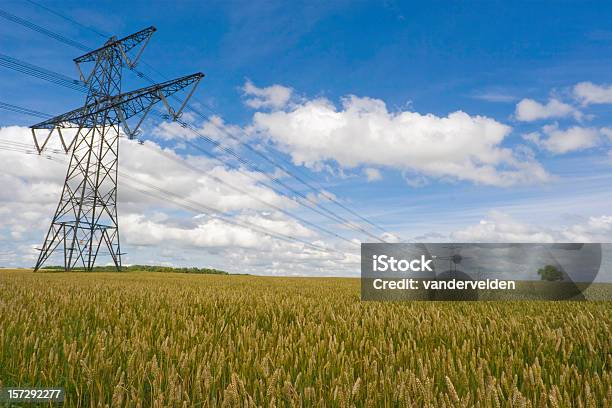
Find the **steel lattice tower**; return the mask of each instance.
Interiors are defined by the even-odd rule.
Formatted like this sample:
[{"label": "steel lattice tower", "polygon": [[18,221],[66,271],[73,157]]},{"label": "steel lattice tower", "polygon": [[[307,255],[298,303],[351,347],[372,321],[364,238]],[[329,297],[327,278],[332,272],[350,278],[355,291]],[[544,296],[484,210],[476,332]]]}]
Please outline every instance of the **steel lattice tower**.
[{"label": "steel lattice tower", "polygon": [[[203,75],[199,73],[126,93],[121,93],[122,69],[134,67],[155,29],[151,27],[121,39],[111,38],[100,48],[75,59],[81,80],[89,87],[84,107],[66,113],[32,126],[34,141],[39,153],[43,151],[51,136],[57,132],[65,152],[71,155],[61,196],[34,269],[39,270],[55,250],[63,251],[65,271],[76,268],[92,269],[98,257],[107,251],[117,271],[121,269],[121,252],[117,211],[117,192],[119,141],[122,131],[130,138],[134,137],[147,114],[155,103],[162,101],[173,119],[178,118]],[[173,110],[166,97],[192,85],[191,91],[178,110]],[[69,143],[62,129],[76,129],[76,134]],[[94,64],[88,76],[83,75],[82,66],[87,63]],[[46,137],[42,143],[38,140],[36,132],[45,129]],[[136,116],[137,124],[128,126],[128,119]],[[137,53],[131,61],[130,53]]]}]

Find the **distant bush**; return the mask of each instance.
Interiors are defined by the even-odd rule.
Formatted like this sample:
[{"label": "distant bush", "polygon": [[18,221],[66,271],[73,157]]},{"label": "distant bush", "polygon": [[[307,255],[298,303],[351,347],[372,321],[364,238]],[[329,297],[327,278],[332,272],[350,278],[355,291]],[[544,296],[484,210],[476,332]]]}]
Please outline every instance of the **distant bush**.
[{"label": "distant bush", "polygon": [[[172,267],[166,266],[144,265],[131,265],[122,267],[122,271],[129,272],[137,271],[152,272],[170,272],[179,273],[202,274],[210,274],[227,275],[228,273],[224,271],[209,268],[185,267]],[[116,268],[113,266],[97,266],[93,268],[93,272],[115,272]],[[64,266],[47,266],[40,269],[51,270],[64,270]],[[74,271],[83,271],[83,268],[75,268]]]},{"label": "distant bush", "polygon": [[563,276],[561,271],[556,267],[552,265],[546,265],[545,267],[538,269],[537,273],[540,275],[542,280],[551,281],[559,281],[563,280]]}]

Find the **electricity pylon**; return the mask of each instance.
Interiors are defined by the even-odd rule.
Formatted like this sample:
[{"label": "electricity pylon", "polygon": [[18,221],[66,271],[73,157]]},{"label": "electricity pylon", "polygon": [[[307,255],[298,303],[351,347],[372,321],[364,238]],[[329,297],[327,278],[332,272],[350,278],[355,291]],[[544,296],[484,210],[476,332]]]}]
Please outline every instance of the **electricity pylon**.
[{"label": "electricity pylon", "polygon": [[[35,270],[40,269],[53,252],[59,249],[63,251],[65,271],[76,267],[91,271],[98,256],[107,250],[117,271],[121,269],[121,254],[117,208],[117,187],[119,144],[121,130],[131,139],[138,134],[140,125],[154,104],[161,100],[171,116],[176,121],[204,74],[198,73],[125,93],[121,93],[122,67],[134,68],[155,29],[150,27],[121,39],[112,37],[100,48],[74,59],[81,79],[89,89],[84,106],[37,124],[31,127],[35,145],[40,155],[56,131],[65,153],[72,152],[61,197],[35,266]],[[191,85],[191,90],[177,111],[173,109],[167,99],[171,95]],[[87,77],[83,73],[83,66],[86,62],[94,65]],[[69,143],[67,132],[62,129],[76,129],[76,133]],[[37,135],[43,129],[45,133],[44,141],[39,141]],[[128,125],[128,119],[133,117],[136,124]]]}]

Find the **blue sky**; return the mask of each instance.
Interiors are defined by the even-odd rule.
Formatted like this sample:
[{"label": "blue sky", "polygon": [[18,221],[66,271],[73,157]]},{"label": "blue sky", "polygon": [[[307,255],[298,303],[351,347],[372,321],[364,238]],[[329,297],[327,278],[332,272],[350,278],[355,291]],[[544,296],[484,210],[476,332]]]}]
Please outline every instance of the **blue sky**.
[{"label": "blue sky", "polygon": [[[47,2],[52,8],[106,33],[127,34],[150,25],[159,28],[144,57],[169,77],[200,70],[209,75],[201,93],[214,99],[229,121],[247,120],[249,112],[242,108],[236,90],[248,77],[258,84],[286,84],[309,96],[324,95],[332,99],[348,94],[365,95],[385,100],[390,107],[403,108],[410,100],[415,110],[443,115],[457,109],[488,115],[504,117],[512,113],[512,105],[483,103],[473,96],[490,94],[518,98],[546,98],[554,87],[559,90],[589,78],[609,80],[608,62],[612,43],[609,21],[612,6],[606,3],[532,2],[517,4],[486,2],[453,5],[438,3],[424,8],[410,3],[327,2],[284,5],[280,2],[213,2],[204,6],[194,2],[154,2],[152,6],[137,2],[62,2]],[[70,75],[74,74],[71,61],[78,51],[14,24],[2,21],[3,52]],[[100,45],[102,38],[26,2],[4,1],[4,9],[92,46]]]},{"label": "blue sky", "polygon": [[[216,114],[256,145],[263,145],[271,155],[294,161],[299,171],[307,173],[346,204],[405,240],[585,240],[609,240],[612,236],[611,188],[612,150],[611,90],[612,4],[604,2],[479,2],[418,4],[409,2],[156,2],[61,2],[45,2],[48,7],[102,32],[123,36],[153,24],[157,29],[142,58],[170,78],[201,71],[207,74],[196,95],[208,115]],[[482,134],[466,130],[465,137],[474,140],[458,145],[458,155],[478,167],[489,160],[496,176],[511,169],[513,182],[481,178],[483,167],[466,176],[467,164],[460,163],[456,175],[438,155],[443,170],[410,154],[410,140],[397,117],[414,112],[415,131],[430,125],[436,128],[423,139],[435,147],[437,134],[453,136],[460,119],[443,120],[459,110],[470,125],[480,118],[501,127],[492,131],[501,141],[481,142],[492,133],[478,126]],[[0,52],[75,78],[71,60],[82,52],[0,18]],[[397,132],[408,155],[405,166],[385,147],[353,163],[342,157],[343,145],[329,147],[302,142],[320,136],[309,124],[296,128],[300,116],[316,123],[312,108],[338,114],[338,120],[356,121],[348,131],[367,150],[372,137],[392,138]],[[55,115],[81,105],[83,98],[77,93],[0,67],[0,100]],[[27,2],[3,1],[0,8],[92,47],[102,45],[102,37]],[[208,264],[226,268],[215,249],[194,247],[199,256],[156,258],[155,244],[133,247],[131,261]],[[247,82],[268,97],[274,84],[288,90],[291,96],[282,106],[248,106],[255,94],[244,91]],[[177,148],[179,141],[159,136],[159,123],[148,122],[147,129],[156,146],[174,148],[180,155],[197,155],[197,151]],[[0,110],[0,126],[28,126],[37,120]],[[169,213],[174,226],[193,216],[147,204],[141,214]],[[315,266],[318,274],[352,274],[351,267]],[[13,245],[5,264],[27,264],[28,259]],[[299,208],[295,212],[342,232],[346,231]],[[21,248],[40,240],[41,231],[21,236]],[[389,127],[378,135],[358,127],[366,123]],[[364,110],[372,120],[361,121],[350,113],[351,108]],[[126,73],[126,88],[147,85]],[[367,180],[367,168],[377,172],[379,180]],[[512,158],[491,159],[505,149]],[[0,235],[11,236],[10,227],[0,228]],[[280,266],[277,273],[288,273],[295,268]],[[366,240],[363,236],[347,234],[351,239]],[[347,105],[342,104],[351,95],[357,98]],[[132,215],[138,213],[137,206],[129,204]],[[579,83],[590,83],[591,87],[576,88]],[[384,114],[373,101],[384,104]],[[299,129],[288,137],[286,129]]]}]

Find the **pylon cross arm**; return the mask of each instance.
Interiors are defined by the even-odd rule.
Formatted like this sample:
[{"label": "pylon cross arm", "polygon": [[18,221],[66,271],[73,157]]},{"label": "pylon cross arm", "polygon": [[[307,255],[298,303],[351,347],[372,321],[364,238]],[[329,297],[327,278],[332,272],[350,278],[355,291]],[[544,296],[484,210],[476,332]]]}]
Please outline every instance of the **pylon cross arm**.
[{"label": "pylon cross arm", "polygon": [[[135,67],[156,28],[152,26],[120,39],[116,39],[116,37],[112,37],[101,47],[74,59],[81,80],[91,87],[91,81],[94,77],[95,67],[87,77],[80,68],[82,63],[103,61],[114,57],[122,65],[124,64],[131,69]],[[142,45],[136,55],[131,58],[129,56],[129,51],[142,43]]]},{"label": "pylon cross arm", "polygon": [[[120,124],[127,126],[126,120],[142,112],[148,112],[153,105],[160,101],[164,102],[173,117],[177,117],[181,112],[196,86],[204,76],[201,72],[191,75],[107,98],[63,114],[31,126],[32,129],[81,128],[91,128],[96,126]],[[189,86],[194,86],[187,98],[183,102],[180,108],[176,111],[167,105],[167,97]],[[106,111],[110,111],[106,118],[106,123],[100,123],[100,114]],[[142,117],[138,125],[142,122]]]},{"label": "pylon cross arm", "polygon": [[156,28],[152,26],[120,39],[116,40],[111,39],[103,46],[74,59],[74,62],[78,64],[86,62],[93,62],[97,60],[101,54],[114,47],[120,46],[122,51],[126,53],[139,44],[144,41],[147,42],[156,29]]}]

